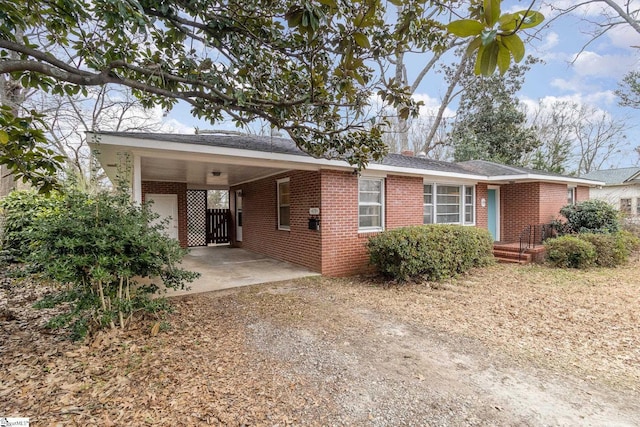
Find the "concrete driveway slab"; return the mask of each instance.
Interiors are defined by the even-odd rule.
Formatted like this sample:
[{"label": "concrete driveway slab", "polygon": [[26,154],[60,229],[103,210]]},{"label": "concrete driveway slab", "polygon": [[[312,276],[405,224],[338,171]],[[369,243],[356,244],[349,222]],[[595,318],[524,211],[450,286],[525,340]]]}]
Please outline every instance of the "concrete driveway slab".
[{"label": "concrete driveway slab", "polygon": [[173,296],[213,291],[263,283],[294,279],[304,277],[321,275],[303,267],[277,260],[239,248],[234,248],[226,246],[218,246],[214,247],[199,247],[191,248],[190,252],[182,261],[182,267],[190,271],[195,271],[201,273],[201,277],[189,285],[190,290],[169,291],[166,296]]}]

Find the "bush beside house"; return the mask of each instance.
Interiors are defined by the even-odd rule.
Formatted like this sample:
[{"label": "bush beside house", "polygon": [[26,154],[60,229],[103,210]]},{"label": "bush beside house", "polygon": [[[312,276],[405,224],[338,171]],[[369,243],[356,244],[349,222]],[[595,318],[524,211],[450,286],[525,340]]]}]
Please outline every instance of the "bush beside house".
[{"label": "bush beside house", "polygon": [[[51,320],[49,327],[69,327],[73,338],[81,338],[95,329],[106,327],[126,327],[137,312],[159,313],[169,307],[160,299],[151,299],[158,289],[156,285],[137,285],[136,278],[159,277],[167,288],[176,289],[193,280],[198,275],[179,268],[178,264],[186,252],[177,241],[164,236],[162,224],[152,225],[157,215],[151,213],[147,206],[138,206],[132,203],[127,193],[121,190],[118,194],[102,193],[92,195],[75,190],[68,190],[54,200],[33,194],[14,194],[3,202],[5,229],[3,236],[3,250],[24,263],[26,270],[40,278],[61,284],[54,293],[37,305],[48,308],[62,304],[69,309]],[[24,218],[25,213],[34,214],[29,218]]]},{"label": "bush beside house", "polygon": [[558,229],[563,235],[557,238],[546,240],[545,245],[547,259],[551,266],[565,268],[614,267],[624,264],[632,253],[640,248],[640,239],[635,235],[627,231],[620,231],[621,227],[618,213],[611,205],[599,200],[589,200],[584,202],[563,207],[560,212],[566,218],[566,222],[556,224]]},{"label": "bush beside house", "polygon": [[367,246],[370,257],[370,263],[376,266],[379,272],[386,276],[401,280],[421,276],[428,280],[438,280],[454,276],[464,272],[474,267],[485,266],[493,262],[492,248],[493,240],[489,232],[483,229],[453,225],[425,225],[399,228],[383,232],[369,239]]}]

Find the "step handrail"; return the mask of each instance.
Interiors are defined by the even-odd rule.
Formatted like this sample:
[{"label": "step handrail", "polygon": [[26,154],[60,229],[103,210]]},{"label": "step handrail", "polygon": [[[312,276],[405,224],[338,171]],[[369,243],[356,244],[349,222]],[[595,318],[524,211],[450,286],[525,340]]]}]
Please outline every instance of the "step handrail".
[{"label": "step handrail", "polygon": [[521,231],[519,241],[519,255],[518,259],[520,262],[522,254],[528,249],[534,248],[538,245],[542,245],[545,240],[552,235],[553,228],[552,224],[533,224],[528,225]]}]

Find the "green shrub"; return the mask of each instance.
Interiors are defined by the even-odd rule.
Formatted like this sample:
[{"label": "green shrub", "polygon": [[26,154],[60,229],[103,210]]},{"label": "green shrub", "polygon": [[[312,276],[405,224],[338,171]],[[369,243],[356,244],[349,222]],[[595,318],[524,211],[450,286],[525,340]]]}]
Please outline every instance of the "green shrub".
[{"label": "green shrub", "polygon": [[619,238],[619,233],[611,234],[580,233],[576,237],[593,245],[596,254],[594,262],[595,265],[601,267],[614,267],[625,263],[630,253],[625,249],[623,239]]},{"label": "green shrub", "polygon": [[493,241],[489,232],[483,229],[453,225],[426,225],[400,228],[383,232],[369,239],[367,246],[369,252],[371,264],[375,265],[380,273],[396,279],[405,280],[411,277],[422,276],[428,280],[438,280],[454,276],[477,266],[484,266],[494,262],[492,253]]},{"label": "green shrub", "polygon": [[628,222],[623,222],[623,223],[622,227],[623,231],[627,232],[640,238],[640,224],[626,221]]},{"label": "green shrub", "polygon": [[617,233],[617,239],[619,240],[619,244],[624,250],[627,258],[633,253],[640,250],[640,237],[632,232],[624,230]]},{"label": "green shrub", "polygon": [[563,234],[570,234],[590,232],[593,233],[614,233],[620,230],[620,224],[618,211],[612,205],[600,200],[588,200],[574,205],[568,205],[562,208],[559,212],[568,220],[562,226],[560,230]]},{"label": "green shrub", "polygon": [[64,303],[68,308],[67,312],[54,318],[50,323],[50,327],[70,327],[73,338],[81,338],[93,329],[107,327],[127,327],[136,312],[162,309],[161,302],[150,298],[159,288],[155,285],[136,285],[135,278],[159,277],[165,287],[175,289],[194,279],[198,275],[179,268],[179,263],[186,251],[180,247],[178,242],[165,236],[162,232],[163,224],[149,225],[158,216],[150,212],[147,206],[138,206],[132,203],[124,191],[117,194],[101,193],[93,195],[70,189],[61,199],[59,208],[54,213],[40,217],[31,225],[32,231],[31,252],[27,258],[28,266],[44,277],[67,285],[64,289],[42,302],[41,306],[52,306]]},{"label": "green shrub", "polygon": [[550,264],[555,267],[568,268],[585,268],[594,265],[597,255],[596,250],[593,244],[587,241],[574,236],[567,235],[556,238],[546,240],[544,244],[546,251],[546,257]]},{"label": "green shrub", "polygon": [[39,194],[34,191],[13,191],[0,200],[0,207],[2,211],[2,240],[3,257],[11,261],[22,261],[30,253],[33,240],[33,229],[34,223],[43,217],[54,212],[60,201],[60,195],[56,194],[47,195]]}]

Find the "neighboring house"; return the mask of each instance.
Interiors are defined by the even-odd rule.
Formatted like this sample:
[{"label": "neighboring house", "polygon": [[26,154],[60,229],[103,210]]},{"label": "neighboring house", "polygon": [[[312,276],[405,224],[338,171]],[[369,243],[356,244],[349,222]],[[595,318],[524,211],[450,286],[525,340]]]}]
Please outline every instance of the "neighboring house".
[{"label": "neighboring house", "polygon": [[604,185],[590,188],[590,198],[602,200],[614,206],[629,220],[633,222],[640,222],[640,167],[629,167],[623,168],[594,171],[584,175],[583,178],[604,182]]},{"label": "neighboring house", "polygon": [[231,244],[278,259],[301,265],[326,275],[336,276],[351,275],[369,269],[365,244],[368,238],[383,230],[427,223],[452,223],[489,229],[496,241],[517,242],[526,226],[548,223],[558,217],[560,208],[568,203],[588,199],[589,187],[602,184],[590,180],[501,165],[484,161],[452,163],[390,153],[381,163],[372,163],[360,173],[343,161],[312,158],[300,150],[290,140],[255,136],[150,134],[134,133],[100,133],[89,135],[90,144],[109,177],[114,180],[119,170],[126,173],[132,184],[133,196],[136,201],[154,200],[154,210],[174,219],[168,230],[187,247],[191,235],[204,235],[205,200],[198,196],[205,189],[226,189],[230,190]]}]

